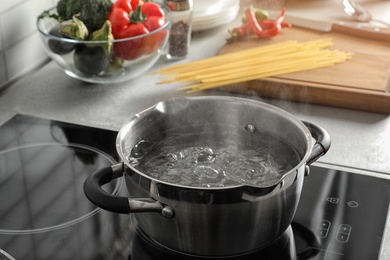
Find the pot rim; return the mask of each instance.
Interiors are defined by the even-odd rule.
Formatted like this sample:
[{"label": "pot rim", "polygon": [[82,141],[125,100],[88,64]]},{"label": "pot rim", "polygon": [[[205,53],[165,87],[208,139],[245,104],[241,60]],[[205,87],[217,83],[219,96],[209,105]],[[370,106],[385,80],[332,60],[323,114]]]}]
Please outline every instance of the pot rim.
[{"label": "pot rim", "polygon": [[[116,140],[116,146],[117,152],[121,159],[123,164],[136,173],[154,182],[170,186],[195,190],[223,190],[234,189],[243,187],[260,188],[266,188],[275,187],[282,183],[287,177],[295,172],[305,164],[309,157],[312,151],[314,143],[312,136],[309,130],[302,121],[299,120],[290,113],[282,109],[259,100],[240,97],[226,96],[193,96],[189,97],[181,97],[168,99],[160,101],[154,105],[147,108],[131,117],[131,118],[126,124],[122,126],[118,133]],[[301,159],[299,163],[290,170],[283,174],[275,184],[262,186],[258,185],[239,184],[220,187],[203,187],[184,185],[167,182],[150,176],[138,170],[129,163],[122,151],[121,141],[133,124],[134,120],[139,118],[148,113],[149,111],[157,109],[162,106],[163,103],[171,102],[175,100],[187,100],[191,101],[202,100],[227,100],[244,102],[248,102],[281,115],[293,123],[305,134],[307,147],[304,155]]]}]

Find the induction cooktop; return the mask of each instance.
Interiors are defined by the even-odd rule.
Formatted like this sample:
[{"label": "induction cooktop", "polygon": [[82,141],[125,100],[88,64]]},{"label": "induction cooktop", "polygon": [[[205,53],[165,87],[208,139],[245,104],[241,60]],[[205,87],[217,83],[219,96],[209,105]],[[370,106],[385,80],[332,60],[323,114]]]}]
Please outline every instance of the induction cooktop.
[{"label": "induction cooktop", "polygon": [[[207,257],[187,255],[172,251],[157,244],[139,229],[132,215],[116,214],[99,209],[86,198],[83,192],[83,183],[88,176],[101,167],[118,163],[119,159],[115,149],[116,131],[95,128],[18,114],[0,127],[0,255],[6,259],[90,259],[208,259]],[[265,248],[247,255],[230,257],[242,259],[304,259],[359,260],[380,259],[385,228],[389,210],[390,194],[390,181],[386,175],[368,176],[364,172],[357,173],[351,169],[342,169],[329,165],[310,165],[310,173],[305,179],[299,206],[292,224],[281,237]],[[121,195],[127,194],[120,178],[103,187],[109,193]],[[226,256],[219,259],[230,258]]]}]

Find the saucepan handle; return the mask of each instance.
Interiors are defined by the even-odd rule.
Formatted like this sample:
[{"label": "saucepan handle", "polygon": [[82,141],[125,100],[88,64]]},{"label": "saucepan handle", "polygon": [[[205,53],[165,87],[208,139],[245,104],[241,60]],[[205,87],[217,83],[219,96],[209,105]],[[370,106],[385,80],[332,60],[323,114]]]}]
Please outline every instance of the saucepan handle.
[{"label": "saucepan handle", "polygon": [[169,218],[173,217],[173,209],[168,206],[164,206],[157,201],[151,198],[131,198],[113,195],[108,193],[102,189],[102,186],[123,175],[123,164],[121,163],[115,165],[103,167],[95,172],[86,179],[84,183],[84,192],[86,196],[92,203],[101,208],[110,211],[117,213],[125,214],[143,212],[160,212],[164,216]]},{"label": "saucepan handle", "polygon": [[331,140],[329,135],[327,131],[321,127],[315,124],[309,122],[303,121],[302,121],[309,130],[310,131],[312,136],[316,141],[316,142],[308,159],[306,162],[307,166],[311,164],[317,160],[326,153],[329,149],[331,144]]}]

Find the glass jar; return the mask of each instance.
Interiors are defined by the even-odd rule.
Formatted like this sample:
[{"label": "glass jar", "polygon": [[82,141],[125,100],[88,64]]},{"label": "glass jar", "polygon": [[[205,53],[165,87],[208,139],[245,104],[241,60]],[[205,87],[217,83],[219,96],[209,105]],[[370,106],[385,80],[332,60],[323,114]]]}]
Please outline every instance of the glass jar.
[{"label": "glass jar", "polygon": [[193,4],[193,0],[165,0],[165,4],[169,7],[172,13],[172,25],[170,34],[169,41],[166,51],[166,55],[167,59],[172,60],[181,59],[187,56],[191,38],[192,18]]}]

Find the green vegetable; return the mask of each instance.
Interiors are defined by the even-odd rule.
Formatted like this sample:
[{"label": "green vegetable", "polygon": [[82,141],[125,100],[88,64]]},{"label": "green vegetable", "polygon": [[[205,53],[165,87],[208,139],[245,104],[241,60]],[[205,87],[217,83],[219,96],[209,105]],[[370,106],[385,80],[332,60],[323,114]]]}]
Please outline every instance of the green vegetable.
[{"label": "green vegetable", "polygon": [[70,38],[72,38],[78,40],[85,40],[89,33],[87,28],[83,22],[79,19],[78,20],[77,15],[74,15],[73,17],[73,21],[69,23],[63,24],[61,31],[62,34]]},{"label": "green vegetable", "polygon": [[111,24],[108,19],[100,29],[93,32],[89,35],[87,40],[90,41],[86,44],[78,44],[75,51],[74,56],[74,63],[76,68],[81,72],[88,75],[99,75],[106,71],[113,71],[119,69],[123,66],[123,60],[118,58],[114,55],[112,51],[114,38],[111,31]]},{"label": "green vegetable", "polygon": [[102,47],[105,51],[110,64],[109,65],[105,70],[108,71],[113,71],[119,69],[124,66],[123,65],[123,60],[115,55],[112,51],[113,46],[113,42],[112,42],[114,39],[111,28],[111,24],[109,20],[107,20],[104,24],[101,29],[97,30],[92,33],[91,34],[88,39],[90,41],[107,41],[107,43],[95,43],[97,44],[92,43],[88,44],[89,47],[94,46],[98,46]]},{"label": "green vegetable", "polygon": [[71,20],[74,15],[78,15],[77,18],[84,22],[85,25],[88,29],[88,31],[92,32],[101,28],[107,19],[111,9],[112,3],[110,0],[60,0],[57,5],[57,11],[59,16],[62,21]]},{"label": "green vegetable", "polygon": [[107,55],[108,57],[112,51],[113,43],[111,42],[115,39],[114,38],[111,31],[111,24],[109,20],[107,20],[102,27],[102,28],[91,33],[88,39],[90,41],[108,41],[105,43],[92,43],[88,44],[88,47],[97,46],[99,46],[103,48]]}]

